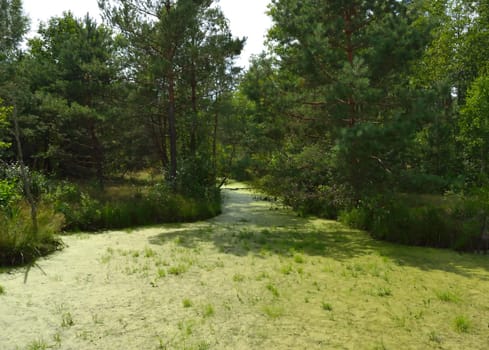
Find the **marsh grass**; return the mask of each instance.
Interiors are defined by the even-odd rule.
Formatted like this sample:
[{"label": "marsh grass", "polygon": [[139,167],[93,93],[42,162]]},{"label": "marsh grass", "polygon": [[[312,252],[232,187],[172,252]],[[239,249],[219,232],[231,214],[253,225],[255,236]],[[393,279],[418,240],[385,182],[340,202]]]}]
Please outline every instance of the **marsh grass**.
[{"label": "marsh grass", "polygon": [[177,264],[179,265],[172,266],[168,269],[168,273],[171,275],[173,275],[178,276],[183,274],[188,271],[188,265],[184,264]]},{"label": "marsh grass", "polygon": [[239,274],[234,274],[233,279],[234,282],[243,282],[245,280],[245,276],[241,274],[237,273]]},{"label": "marsh grass", "polygon": [[262,309],[264,313],[268,318],[273,319],[277,319],[281,317],[285,314],[285,310],[283,306],[277,305],[264,305]]},{"label": "marsh grass", "polygon": [[63,314],[62,317],[61,327],[66,328],[72,327],[74,324],[73,318],[70,312],[67,312]]},{"label": "marsh grass", "polygon": [[204,318],[208,318],[209,317],[214,316],[215,312],[214,306],[211,304],[208,304],[204,305],[202,312]]},{"label": "marsh grass", "polygon": [[147,246],[144,250],[144,256],[147,258],[151,258],[156,256],[156,252],[152,249],[148,247]]},{"label": "marsh grass", "polygon": [[279,298],[280,296],[280,294],[278,290],[273,284],[269,283],[268,285],[267,283],[266,289],[270,291],[275,298]]},{"label": "marsh grass", "polygon": [[65,231],[95,231],[111,229],[126,229],[134,227],[176,222],[189,222],[206,219],[216,216],[221,212],[221,200],[218,192],[205,198],[196,196],[192,197],[172,192],[164,183],[151,180],[136,183],[125,181],[107,183],[103,191],[97,186],[87,183],[68,186],[68,191],[61,186],[58,192],[51,195],[57,212],[63,214],[66,220]]},{"label": "marsh grass", "polygon": [[46,350],[49,348],[47,343],[43,340],[42,339],[38,339],[28,344],[26,349],[29,350]]},{"label": "marsh grass", "polygon": [[386,287],[379,287],[376,291],[376,293],[375,293],[377,296],[382,297],[392,296],[392,290],[390,288]]},{"label": "marsh grass", "polygon": [[193,302],[190,299],[186,298],[182,300],[182,304],[184,308],[189,308],[193,306]]},{"label": "marsh grass", "polygon": [[302,254],[296,253],[293,258],[295,263],[302,264],[305,262],[304,256]]},{"label": "marsh grass", "polygon": [[5,294],[5,290],[3,286],[1,284],[0,287],[0,295],[1,295]]},{"label": "marsh grass", "polygon": [[323,310],[328,311],[332,311],[333,309],[332,305],[330,303],[322,302],[322,306],[321,304]]},{"label": "marsh grass", "polygon": [[472,327],[472,323],[470,319],[467,316],[463,315],[458,315],[454,320],[454,325],[457,332],[462,333],[468,333]]},{"label": "marsh grass", "polygon": [[195,321],[193,320],[181,320],[183,321],[179,321],[177,326],[181,333],[184,337],[188,337],[192,335],[194,331],[195,323]]},{"label": "marsh grass", "polygon": [[60,232],[64,222],[62,215],[56,214],[50,206],[41,205],[38,209],[38,232],[34,233],[32,222],[30,216],[30,209],[25,203],[21,202],[11,210],[9,214],[0,209],[0,266],[13,266],[29,264],[37,258],[48,254],[62,248],[62,243],[58,236]]},{"label": "marsh grass", "polygon": [[461,299],[459,296],[452,292],[450,291],[445,290],[441,291],[438,291],[436,294],[437,298],[441,301],[445,302],[458,303],[462,300]]}]

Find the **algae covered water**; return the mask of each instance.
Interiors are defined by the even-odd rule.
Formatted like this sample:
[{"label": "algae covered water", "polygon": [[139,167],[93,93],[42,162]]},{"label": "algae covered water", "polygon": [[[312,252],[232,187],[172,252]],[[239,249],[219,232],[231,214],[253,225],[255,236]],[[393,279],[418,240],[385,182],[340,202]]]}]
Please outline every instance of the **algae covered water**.
[{"label": "algae covered water", "polygon": [[261,200],[259,195],[235,182],[223,191],[224,201],[223,215],[208,221],[190,224],[168,225],[135,230],[64,236],[65,250],[41,260],[26,273],[26,268],[0,275],[0,284],[5,291],[0,297],[0,349],[340,349],[410,348],[485,349],[488,345],[489,308],[486,297],[489,293],[489,264],[486,258],[430,249],[400,247],[371,240],[365,233],[351,230],[331,221],[300,218],[277,204]]}]

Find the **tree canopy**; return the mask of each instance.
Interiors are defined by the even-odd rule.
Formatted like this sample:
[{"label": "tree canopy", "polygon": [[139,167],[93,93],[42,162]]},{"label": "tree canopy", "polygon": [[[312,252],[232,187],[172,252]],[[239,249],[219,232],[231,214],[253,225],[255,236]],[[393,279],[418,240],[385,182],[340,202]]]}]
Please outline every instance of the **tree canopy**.
[{"label": "tree canopy", "polygon": [[[272,0],[268,12],[274,23],[267,36],[267,50],[252,59],[246,71],[234,64],[246,41],[233,36],[228,23],[217,2],[209,0],[98,0],[105,21],[101,25],[88,16],[79,19],[69,12],[45,22],[23,50],[19,49],[28,25],[20,0],[1,0],[0,28],[5,34],[0,41],[2,78],[0,95],[16,112],[26,161],[30,167],[60,177],[94,179],[103,186],[105,180],[134,170],[155,167],[175,190],[203,195],[201,189],[217,184],[217,179],[231,176],[255,179],[296,207],[335,215],[341,210],[359,206],[370,199],[395,193],[461,191],[481,184],[487,172],[487,69],[489,10],[484,1],[449,0],[381,1]],[[11,134],[3,132],[3,158],[7,161],[15,159]]]}]

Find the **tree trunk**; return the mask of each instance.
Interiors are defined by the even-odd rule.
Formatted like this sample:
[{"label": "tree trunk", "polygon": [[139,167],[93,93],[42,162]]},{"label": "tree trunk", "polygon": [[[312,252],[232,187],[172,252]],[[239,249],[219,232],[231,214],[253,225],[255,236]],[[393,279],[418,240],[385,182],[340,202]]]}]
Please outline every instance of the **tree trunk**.
[{"label": "tree trunk", "polygon": [[98,138],[96,134],[95,125],[95,121],[91,120],[89,123],[89,127],[90,135],[92,141],[93,153],[93,158],[95,165],[96,170],[96,174],[99,185],[102,190],[104,189],[103,163],[104,156],[102,147]]},{"label": "tree trunk", "polygon": [[[348,62],[353,68],[353,64],[355,51],[352,40],[353,30],[353,18],[356,14],[356,10],[354,7],[345,11],[344,18],[345,23],[345,27],[344,31],[346,36],[346,46],[345,48]],[[347,103],[349,107],[349,126],[352,127],[356,124],[356,104],[355,99],[352,92],[348,98]]]},{"label": "tree trunk", "polygon": [[191,92],[192,114],[192,120],[190,140],[190,151],[192,155],[195,155],[197,148],[197,126],[198,122],[197,117],[198,113],[197,100],[197,85],[195,69],[195,64],[196,63],[192,62],[191,83]]},{"label": "tree trunk", "polygon": [[17,117],[17,108],[18,107],[14,106],[13,114],[14,128],[14,134],[17,146],[17,155],[21,173],[21,178],[25,195],[28,202],[30,206],[30,210],[31,218],[33,229],[33,233],[36,237],[38,233],[37,210],[37,206],[33,195],[31,191],[31,182],[24,165],[23,153],[21,141],[20,136],[20,130]]},{"label": "tree trunk", "polygon": [[177,136],[176,127],[175,106],[174,75],[173,68],[170,68],[168,87],[169,102],[168,111],[168,123],[170,143],[170,177],[173,182],[176,178],[177,172]]},{"label": "tree trunk", "polygon": [[216,111],[214,115],[213,137],[212,153],[213,157],[213,166],[214,176],[218,175],[217,174],[217,134],[218,128],[219,116],[218,109],[216,109]]}]

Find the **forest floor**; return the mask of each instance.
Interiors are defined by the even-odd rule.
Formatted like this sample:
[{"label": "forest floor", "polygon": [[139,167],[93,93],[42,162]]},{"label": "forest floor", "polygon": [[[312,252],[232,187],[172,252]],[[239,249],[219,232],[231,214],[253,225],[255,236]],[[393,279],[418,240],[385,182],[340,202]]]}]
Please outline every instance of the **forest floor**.
[{"label": "forest floor", "polygon": [[489,349],[489,257],[432,249],[406,247],[375,241],[363,232],[349,229],[335,222],[316,219],[302,219],[276,204],[260,200],[258,195],[236,183],[224,190],[223,214],[212,220],[192,224],[168,225],[135,230],[64,236],[65,249],[39,261],[29,270],[22,268],[0,274],[0,349],[287,349]]}]

